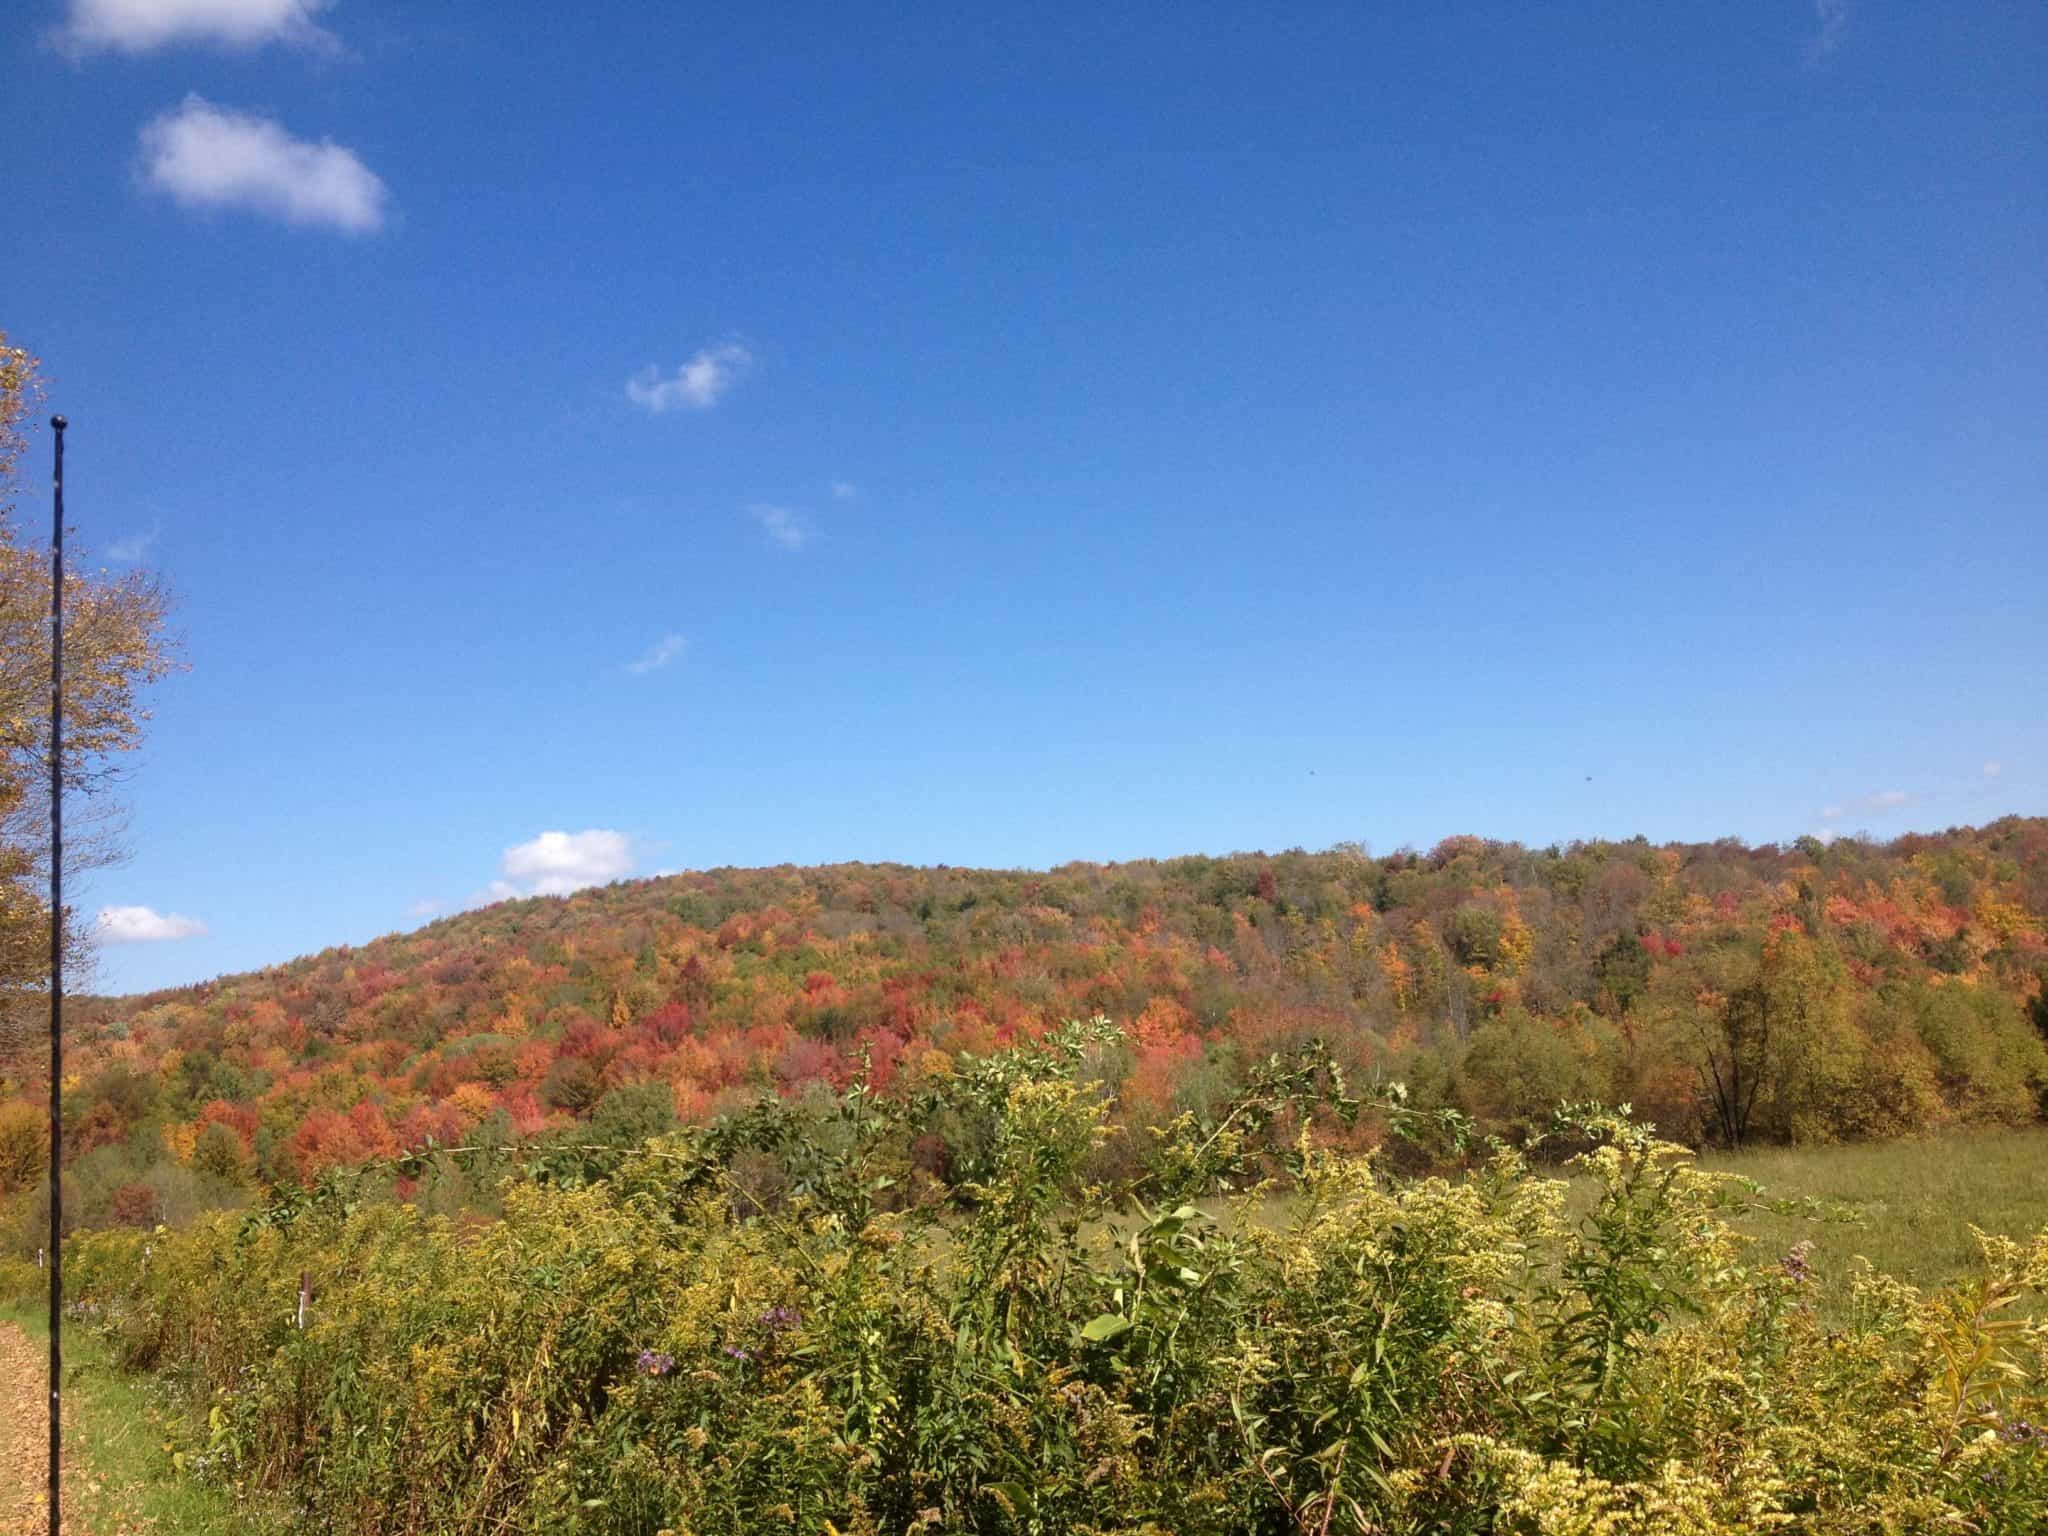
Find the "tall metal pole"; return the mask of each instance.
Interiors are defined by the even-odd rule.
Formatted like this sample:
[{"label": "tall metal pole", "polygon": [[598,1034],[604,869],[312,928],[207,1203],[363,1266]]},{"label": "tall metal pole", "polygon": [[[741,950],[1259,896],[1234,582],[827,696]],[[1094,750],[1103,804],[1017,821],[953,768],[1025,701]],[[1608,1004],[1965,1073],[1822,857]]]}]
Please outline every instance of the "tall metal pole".
[{"label": "tall metal pole", "polygon": [[66,419],[62,415],[51,418],[55,442],[51,612],[51,711],[49,785],[51,828],[50,869],[50,1064],[49,1109],[50,1133],[48,1507],[50,1536],[58,1536],[61,1522],[61,1442],[62,1206],[61,1183],[62,1131],[62,1043],[63,959],[62,830],[63,781],[62,762],[64,535],[63,471]]}]

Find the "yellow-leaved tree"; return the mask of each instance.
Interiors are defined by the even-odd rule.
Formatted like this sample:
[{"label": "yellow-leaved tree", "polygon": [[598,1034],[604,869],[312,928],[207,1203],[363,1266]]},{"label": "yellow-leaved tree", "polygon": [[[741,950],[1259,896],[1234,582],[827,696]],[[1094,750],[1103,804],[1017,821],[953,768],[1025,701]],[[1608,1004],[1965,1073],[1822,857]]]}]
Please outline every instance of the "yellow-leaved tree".
[{"label": "yellow-leaved tree", "polygon": [[[22,1073],[21,1046],[32,1036],[48,978],[48,811],[50,558],[47,543],[26,533],[15,499],[30,476],[24,461],[32,442],[48,445],[35,419],[44,396],[37,359],[0,332],[0,1082]],[[167,598],[148,573],[70,570],[65,589],[65,723],[66,872],[107,864],[119,853],[110,790],[125,756],[139,746],[147,716],[142,691],[173,667],[166,631]],[[90,932],[73,912],[66,921],[67,978],[86,957]]]}]

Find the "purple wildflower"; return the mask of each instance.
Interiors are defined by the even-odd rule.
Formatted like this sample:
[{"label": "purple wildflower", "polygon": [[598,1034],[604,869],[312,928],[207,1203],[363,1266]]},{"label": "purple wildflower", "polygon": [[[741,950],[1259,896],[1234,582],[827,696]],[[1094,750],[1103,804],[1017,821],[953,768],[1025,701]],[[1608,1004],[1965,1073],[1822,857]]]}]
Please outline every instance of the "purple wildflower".
[{"label": "purple wildflower", "polygon": [[753,1357],[753,1352],[740,1347],[730,1345],[725,1347],[723,1352],[728,1356],[739,1361],[750,1361]]},{"label": "purple wildflower", "polygon": [[769,1309],[761,1315],[759,1322],[771,1333],[780,1333],[796,1326],[802,1322],[801,1312],[795,1309],[779,1305]]},{"label": "purple wildflower", "polygon": [[644,1373],[650,1376],[662,1376],[667,1374],[673,1369],[674,1360],[671,1354],[664,1352],[644,1349],[638,1357],[638,1367]]},{"label": "purple wildflower", "polygon": [[1811,1280],[1812,1274],[1809,1259],[1812,1243],[1803,1241],[1794,1246],[1780,1261],[1780,1268],[1794,1284],[1803,1285]]}]

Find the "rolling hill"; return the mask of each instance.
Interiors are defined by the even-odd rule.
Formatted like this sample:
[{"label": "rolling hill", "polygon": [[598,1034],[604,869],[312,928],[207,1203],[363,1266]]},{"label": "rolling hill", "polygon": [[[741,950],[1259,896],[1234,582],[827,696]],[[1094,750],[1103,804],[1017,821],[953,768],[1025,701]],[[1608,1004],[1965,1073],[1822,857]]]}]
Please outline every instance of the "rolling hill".
[{"label": "rolling hill", "polygon": [[[153,1222],[425,1143],[542,1137],[590,1120],[627,1135],[720,1114],[769,1091],[794,1096],[865,1070],[886,1091],[1067,1019],[1103,1013],[1124,1027],[1125,1043],[1098,1062],[1128,1126],[1223,1102],[1262,1052],[1316,1036],[1354,1072],[1403,1078],[1420,1104],[1458,1106],[1495,1131],[1536,1125],[1560,1099],[1624,1100],[1671,1135],[1694,1142],[1826,1141],[2039,1120],[2047,1087],[2048,819],[2010,819],[1881,845],[1592,842],[1540,849],[1464,836],[1378,858],[1355,848],[1006,871],[872,865],[704,871],[486,907],[400,934],[184,989],[82,1002],[72,1016],[66,1097],[70,1206],[87,1225]],[[40,1166],[40,1054],[30,1048],[0,1072],[0,1183],[29,1242],[28,1191]]]}]

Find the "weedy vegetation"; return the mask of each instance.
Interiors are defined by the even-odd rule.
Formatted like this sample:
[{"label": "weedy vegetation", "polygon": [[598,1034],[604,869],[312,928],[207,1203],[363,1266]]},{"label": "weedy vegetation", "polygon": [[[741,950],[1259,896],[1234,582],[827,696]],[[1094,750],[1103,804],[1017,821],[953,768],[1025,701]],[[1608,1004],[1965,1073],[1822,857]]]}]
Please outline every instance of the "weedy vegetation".
[{"label": "weedy vegetation", "polygon": [[[340,1174],[246,1214],[213,1214],[180,1231],[111,1231],[80,1238],[71,1261],[81,1309],[126,1363],[181,1379],[210,1428],[182,1457],[188,1477],[278,1491],[297,1502],[299,1529],[335,1532],[832,1533],[1457,1533],[2038,1532],[2048,1520],[2048,1329],[2029,1315],[2048,1279],[2048,1238],[1983,1237],[1966,1276],[1924,1292],[1863,1264],[1829,1277],[1810,1247],[1758,1245],[1738,1229],[1767,1210],[1747,1183],[1599,1106],[1567,1106],[1533,1145],[1469,1144],[1459,1116],[1413,1111],[1392,1084],[1353,1094],[1326,1056],[1275,1055],[1222,1112],[1184,1115],[1154,1135],[1139,1172],[1112,1188],[1090,1181],[1112,1108],[1089,1063],[1117,1034],[1098,1020],[984,1058],[960,1057],[909,1093],[877,1096],[860,1080],[829,1101],[777,1101],[622,1152],[506,1153],[499,1218],[430,1217]],[[297,1319],[301,1275],[313,1285],[305,1327]],[[426,1184],[441,1153],[404,1170]]]}]

